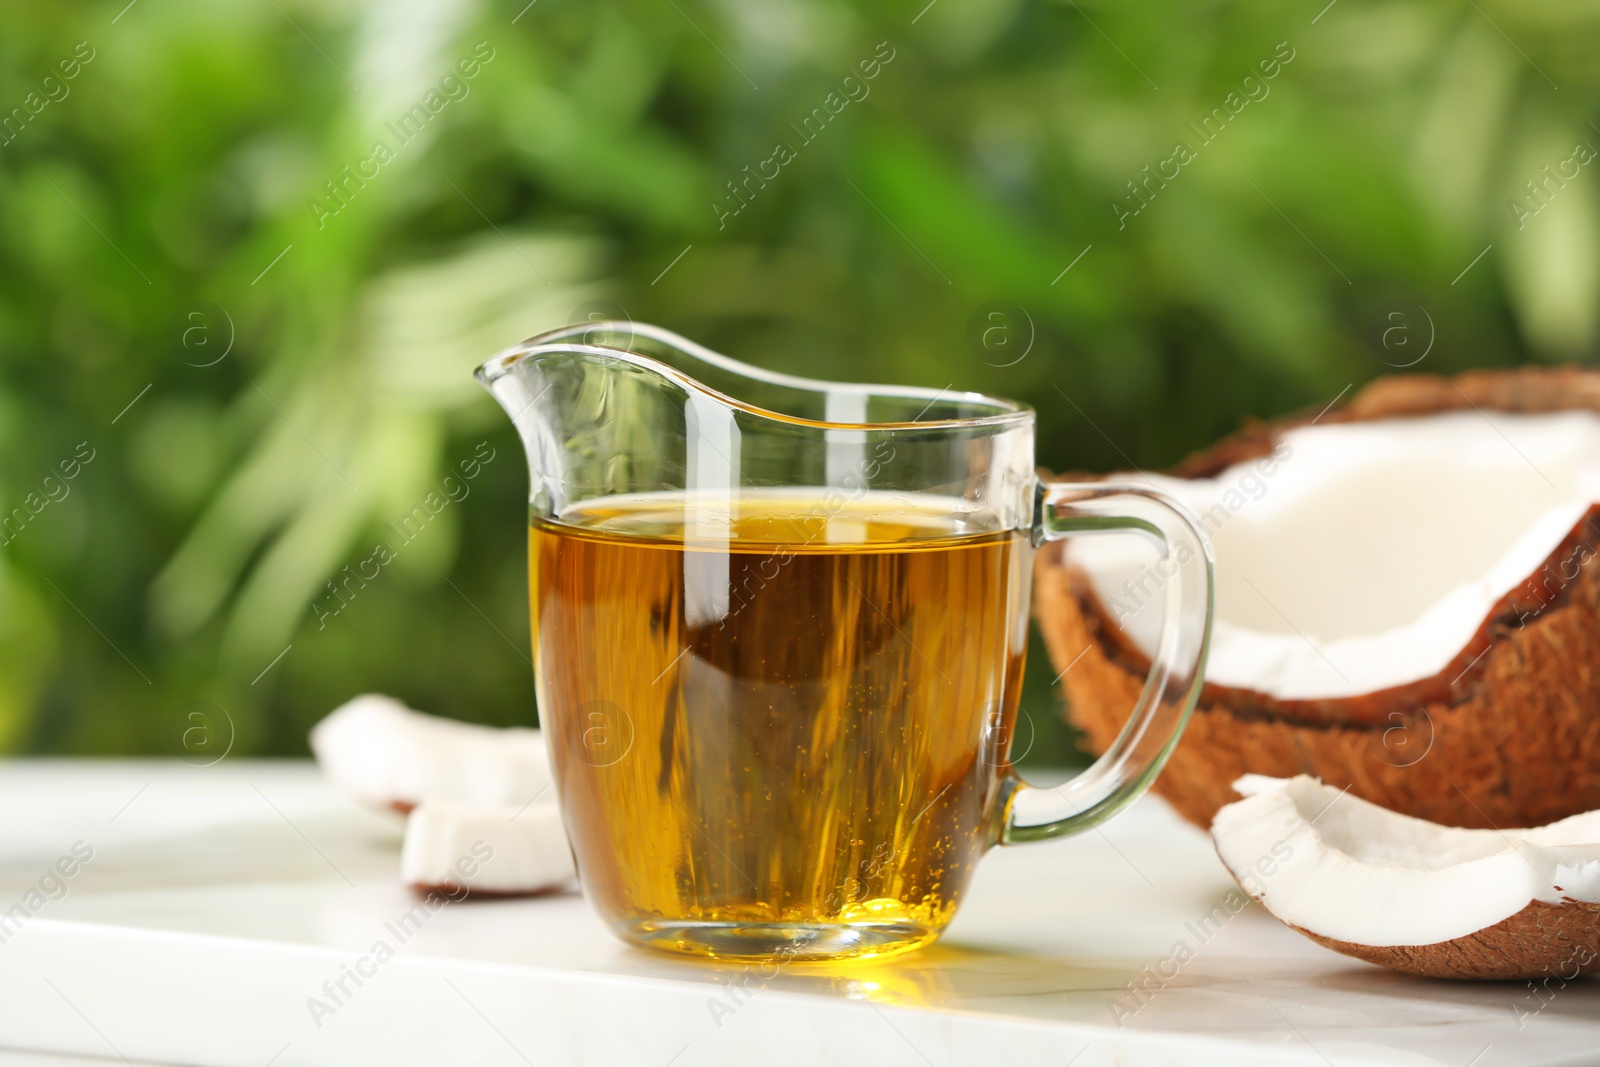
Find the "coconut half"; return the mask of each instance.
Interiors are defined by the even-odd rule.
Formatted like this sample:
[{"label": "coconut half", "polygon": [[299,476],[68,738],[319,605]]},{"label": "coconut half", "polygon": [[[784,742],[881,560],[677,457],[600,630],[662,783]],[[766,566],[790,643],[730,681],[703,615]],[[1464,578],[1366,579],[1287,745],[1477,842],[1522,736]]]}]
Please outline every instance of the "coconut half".
[{"label": "coconut half", "polygon": [[539,730],[520,728],[498,729],[446,719],[418,712],[387,696],[367,694],[352,699],[329,714],[312,729],[309,742],[321,768],[335,788],[368,805],[407,813],[424,799],[458,800],[474,804],[510,804],[517,808],[548,795],[552,779],[548,750]]},{"label": "coconut half", "polygon": [[[1345,407],[1308,418],[1252,428],[1166,474],[1118,475],[1116,479],[1148,484],[1186,503],[1203,525],[1216,555],[1216,622],[1201,704],[1157,789],[1201,826],[1232,796],[1228,785],[1242,773],[1310,774],[1395,810],[1458,826],[1533,825],[1600,806],[1600,462],[1600,375],[1574,370],[1529,369],[1444,379],[1418,376],[1380,380]],[[1164,569],[1133,539],[1083,537],[1049,546],[1037,560],[1036,610],[1078,723],[1100,752],[1116,737],[1143,680],[1161,624]]]},{"label": "coconut half", "polygon": [[1511,979],[1552,975],[1568,980],[1600,966],[1600,811],[1591,811],[1531,830],[1481,830],[1449,828],[1389,811],[1304,775],[1285,780],[1246,775],[1234,787],[1246,798],[1220,809],[1211,830],[1219,856],[1244,889],[1281,921],[1336,951],[1401,971],[1435,977]]}]

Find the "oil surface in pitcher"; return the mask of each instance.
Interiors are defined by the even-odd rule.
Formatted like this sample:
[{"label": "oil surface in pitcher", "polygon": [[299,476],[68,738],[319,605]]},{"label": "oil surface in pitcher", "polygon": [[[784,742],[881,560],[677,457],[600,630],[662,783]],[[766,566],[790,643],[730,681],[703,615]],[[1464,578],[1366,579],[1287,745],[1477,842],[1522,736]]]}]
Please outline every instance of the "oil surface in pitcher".
[{"label": "oil surface in pitcher", "polygon": [[937,936],[948,921],[978,859],[993,841],[1026,644],[1029,539],[948,498],[872,491],[847,500],[839,491],[804,489],[735,496],[656,494],[606,498],[530,527],[530,582],[539,705],[554,759],[564,815],[586,891],[600,912],[627,937],[712,957],[818,958],[873,955],[913,948]]}]

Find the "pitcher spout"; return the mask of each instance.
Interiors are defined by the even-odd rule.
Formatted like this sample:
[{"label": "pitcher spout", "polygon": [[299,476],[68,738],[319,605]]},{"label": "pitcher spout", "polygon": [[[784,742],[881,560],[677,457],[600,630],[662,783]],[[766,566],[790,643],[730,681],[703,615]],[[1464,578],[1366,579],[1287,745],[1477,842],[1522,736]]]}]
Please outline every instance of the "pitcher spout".
[{"label": "pitcher spout", "polygon": [[[532,338],[488,360],[475,375],[514,421],[527,453],[531,481],[530,504],[535,515],[556,519],[577,503],[610,496],[693,492],[731,500],[739,486],[893,487],[917,483],[917,468],[947,454],[951,429],[994,440],[1006,457],[1032,452],[1033,411],[1014,402],[946,390],[830,383],[772,372],[738,362],[659,327],[625,322],[580,323]],[[993,464],[994,450],[984,450],[983,467],[961,491],[1011,509],[1028,494],[1011,461]]]}]

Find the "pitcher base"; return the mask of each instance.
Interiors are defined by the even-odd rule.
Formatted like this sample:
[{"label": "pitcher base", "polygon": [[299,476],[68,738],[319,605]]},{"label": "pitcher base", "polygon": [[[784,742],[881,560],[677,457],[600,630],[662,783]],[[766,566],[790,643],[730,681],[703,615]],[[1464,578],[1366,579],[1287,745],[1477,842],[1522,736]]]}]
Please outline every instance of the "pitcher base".
[{"label": "pitcher base", "polygon": [[815,924],[777,923],[734,923],[691,921],[636,920],[621,925],[624,938],[655,949],[722,960],[793,962],[878,958],[910,951],[934,941],[941,931],[911,922],[872,922]]}]

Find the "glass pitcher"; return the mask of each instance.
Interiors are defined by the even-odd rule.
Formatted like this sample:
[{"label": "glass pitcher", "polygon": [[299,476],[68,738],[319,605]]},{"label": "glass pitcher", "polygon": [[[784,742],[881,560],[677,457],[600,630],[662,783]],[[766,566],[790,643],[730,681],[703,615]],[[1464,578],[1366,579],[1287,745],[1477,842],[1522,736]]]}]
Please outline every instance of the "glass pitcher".
[{"label": "glass pitcher", "polygon": [[[1190,517],[1166,497],[1137,485],[1042,483],[1034,469],[1034,412],[1024,405],[971,393],[819,382],[749,367],[654,326],[600,322],[539,335],[487,361],[476,375],[517,424],[531,468],[529,578],[537,698],[564,821],[586,895],[615,933],[630,942],[707,957],[788,961],[885,955],[928,944],[948,925],[981,855],[990,847],[1072,834],[1106,820],[1145,791],[1177,741],[1200,689],[1212,618],[1210,550]],[[1095,764],[1059,788],[1033,788],[1015,774],[1008,755],[1022,682],[1034,548],[1061,535],[1137,531],[1167,555],[1164,626],[1147,682],[1120,737]]]}]

